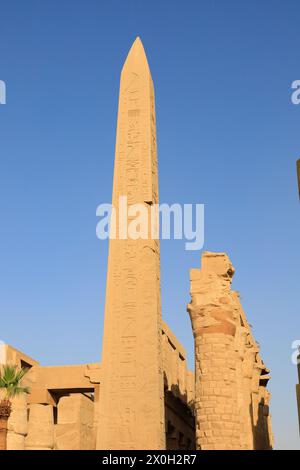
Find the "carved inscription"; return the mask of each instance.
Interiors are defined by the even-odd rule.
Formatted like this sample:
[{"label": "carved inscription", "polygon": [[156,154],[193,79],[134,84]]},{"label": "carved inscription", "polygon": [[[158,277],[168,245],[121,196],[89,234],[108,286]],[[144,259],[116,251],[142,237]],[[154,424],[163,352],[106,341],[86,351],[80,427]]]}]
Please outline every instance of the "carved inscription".
[{"label": "carved inscription", "polygon": [[[105,317],[102,361],[103,379],[100,396],[100,417],[97,444],[98,449],[165,449],[165,441],[161,329],[159,244],[157,240],[133,240],[129,239],[110,240],[108,266]],[[113,203],[118,210],[119,196],[127,196],[128,205],[137,203],[144,204],[150,211],[150,205],[158,200],[156,133],[153,84],[144,50],[138,38],[131,49],[122,71],[120,89],[113,191]]]}]

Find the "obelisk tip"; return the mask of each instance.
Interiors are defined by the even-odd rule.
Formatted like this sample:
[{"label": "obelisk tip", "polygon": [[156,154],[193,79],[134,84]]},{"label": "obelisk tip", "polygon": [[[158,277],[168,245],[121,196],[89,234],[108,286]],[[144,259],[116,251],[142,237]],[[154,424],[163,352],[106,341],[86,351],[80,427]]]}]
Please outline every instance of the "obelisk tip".
[{"label": "obelisk tip", "polygon": [[123,67],[123,72],[125,68],[132,69],[138,68],[141,66],[146,68],[149,69],[149,67],[146,55],[143,44],[139,36],[137,36],[131,47],[124,64]]}]

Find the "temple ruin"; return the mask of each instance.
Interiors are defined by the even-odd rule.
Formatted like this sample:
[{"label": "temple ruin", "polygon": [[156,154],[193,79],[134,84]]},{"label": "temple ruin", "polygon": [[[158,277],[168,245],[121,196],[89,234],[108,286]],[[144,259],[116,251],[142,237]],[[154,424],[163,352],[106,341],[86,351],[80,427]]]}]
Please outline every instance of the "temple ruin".
[{"label": "temple ruin", "polygon": [[[159,240],[152,239],[149,232],[148,239],[111,238],[109,247],[102,361],[83,365],[45,366],[8,345],[0,345],[0,364],[15,364],[29,369],[24,381],[30,388],[30,393],[13,400],[13,411],[8,421],[7,448],[20,450],[165,449],[175,450],[238,449],[271,449],[273,442],[269,410],[270,395],[266,388],[270,375],[259,354],[259,347],[253,336],[239,300],[239,295],[230,288],[234,269],[227,255],[222,253],[202,253],[202,269],[192,269],[190,274],[191,290],[191,301],[188,306],[195,342],[195,374],[188,369],[185,349],[162,319],[160,295],[160,265]],[[158,203],[158,184],[155,103],[153,82],[141,39],[137,38],[128,55],[121,73],[112,203],[118,208],[119,196],[126,196],[130,204],[139,203],[150,212],[152,205]]]},{"label": "temple ruin", "polygon": [[[30,387],[30,394],[13,399],[13,412],[8,421],[8,429],[7,446],[8,450],[92,450],[96,448],[98,429],[103,428],[101,419],[99,419],[99,398],[103,373],[101,363],[65,366],[42,366],[36,361],[8,345],[2,345],[0,349],[0,364],[15,364],[19,367],[25,367],[30,368],[24,383]],[[162,321],[161,338],[161,354],[164,381],[163,385],[164,393],[163,400],[165,427],[161,438],[165,440],[167,449],[193,449],[195,445],[195,427],[194,416],[190,405],[194,399],[194,373],[188,370],[185,350],[166,324]],[[128,447],[138,447],[135,442],[127,443]],[[153,445],[149,440],[149,450]]]},{"label": "temple ruin", "polygon": [[241,305],[238,292],[231,291],[231,284],[234,273],[234,269],[226,253],[213,253],[205,252],[202,256],[202,268],[190,270],[190,284],[191,302],[188,306],[195,342],[195,382],[196,440],[197,448],[205,450],[224,449],[239,449],[243,450],[264,449],[271,449],[273,445],[269,408],[270,393],[265,389],[270,378],[268,370],[260,357],[258,344],[253,337],[251,329]]}]

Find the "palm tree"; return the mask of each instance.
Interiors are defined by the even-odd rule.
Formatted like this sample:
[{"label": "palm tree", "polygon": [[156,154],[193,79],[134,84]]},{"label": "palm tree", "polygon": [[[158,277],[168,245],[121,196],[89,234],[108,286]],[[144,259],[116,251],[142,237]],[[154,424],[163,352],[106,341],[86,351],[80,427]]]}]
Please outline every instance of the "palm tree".
[{"label": "palm tree", "polygon": [[24,368],[18,369],[17,365],[4,365],[0,370],[0,391],[2,392],[1,396],[2,396],[0,403],[0,450],[6,450],[7,430],[7,422],[12,410],[12,404],[11,400],[15,397],[24,393],[29,393],[28,387],[22,387],[21,382],[24,376],[27,372],[29,368]]}]

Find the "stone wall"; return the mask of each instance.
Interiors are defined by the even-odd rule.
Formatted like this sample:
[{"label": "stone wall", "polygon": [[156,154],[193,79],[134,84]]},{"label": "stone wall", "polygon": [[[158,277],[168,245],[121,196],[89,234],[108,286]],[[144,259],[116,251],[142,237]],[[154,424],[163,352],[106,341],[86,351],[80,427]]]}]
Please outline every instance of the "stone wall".
[{"label": "stone wall", "polygon": [[167,324],[163,322],[162,333],[162,350],[163,362],[164,384],[165,390],[170,391],[184,403],[193,404],[195,392],[194,377],[194,373],[188,370],[185,349],[178,340],[167,325]]},{"label": "stone wall", "polygon": [[71,395],[60,398],[57,408],[57,423],[55,426],[55,450],[92,450],[94,447],[94,431],[93,426],[94,422],[94,404],[91,398],[84,394],[69,394]]},{"label": "stone wall", "polygon": [[[68,366],[40,366],[37,362],[20,352],[9,346],[5,345],[5,357],[7,361],[20,367],[24,364],[31,368],[24,378],[24,384],[30,388],[30,394],[19,397],[13,400],[12,413],[8,421],[8,428],[7,447],[11,450],[44,450],[82,450],[95,449],[97,429],[104,424],[100,420],[97,412],[102,378],[102,369],[100,363]],[[167,441],[167,448],[185,449],[194,447],[195,424],[192,410],[194,397],[194,374],[188,370],[185,350],[167,325],[163,323],[161,334],[161,354],[163,361],[164,391],[164,412],[166,421],[165,434]]]},{"label": "stone wall", "polygon": [[27,397],[24,395],[12,399],[12,411],[9,419],[7,424],[8,428],[7,439],[7,450],[25,450],[25,437],[28,432],[27,409]]},{"label": "stone wall", "polygon": [[166,441],[166,450],[191,450],[195,449],[195,418],[193,413],[189,406],[183,403],[179,398],[174,396],[171,392],[165,391],[165,399],[164,397],[165,405]]},{"label": "stone wall", "polygon": [[269,409],[270,395],[266,388],[269,378],[268,371],[259,354],[259,347],[254,338],[240,303],[238,293],[230,290],[234,269],[227,255],[223,253],[204,253],[202,257],[202,269],[194,269],[190,271],[191,293],[191,302],[188,306],[195,342],[195,383],[196,447],[203,450],[220,449],[271,449],[273,444]]},{"label": "stone wall", "polygon": [[187,369],[186,351],[166,324],[163,322],[162,337],[164,384],[165,421],[166,443],[166,450],[182,450],[195,449],[195,431],[194,404],[194,374]]},{"label": "stone wall", "polygon": [[28,422],[27,417],[25,422],[24,409],[16,408],[15,407],[10,422],[11,429],[8,436],[8,445],[9,449],[17,449],[24,450],[24,442],[25,444],[25,450],[91,450],[95,447],[94,424],[94,405],[92,397],[81,393],[76,393],[63,396],[59,399],[57,406],[42,404],[29,404],[28,415]]},{"label": "stone wall", "polygon": [[54,411],[52,405],[35,404],[31,404],[29,409],[28,433],[25,439],[25,450],[53,450],[54,446]]},{"label": "stone wall", "polygon": [[[12,411],[7,423],[7,450],[25,450],[25,438],[28,433],[28,395],[22,395],[12,399]],[[20,351],[6,344],[2,344],[0,350],[0,366],[3,364],[15,364],[18,368],[25,367],[31,368],[39,363]],[[30,387],[32,383],[29,377],[25,376],[23,380],[23,385]]]}]

